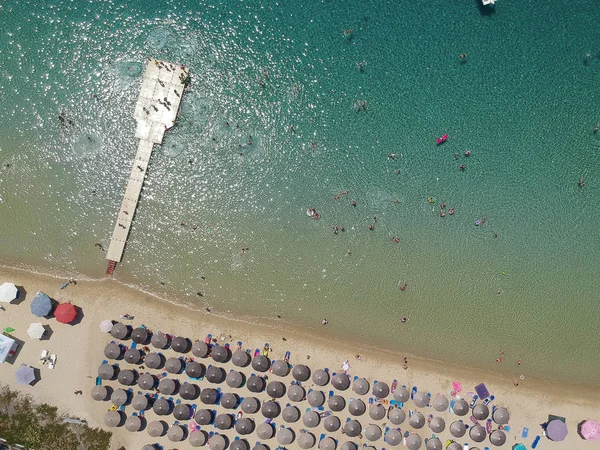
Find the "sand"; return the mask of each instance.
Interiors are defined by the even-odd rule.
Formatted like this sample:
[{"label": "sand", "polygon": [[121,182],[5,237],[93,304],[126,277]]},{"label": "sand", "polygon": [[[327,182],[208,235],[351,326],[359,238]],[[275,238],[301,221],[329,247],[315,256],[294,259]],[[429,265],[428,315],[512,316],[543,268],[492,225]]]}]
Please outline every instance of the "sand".
[{"label": "sand", "polygon": [[[9,281],[25,288],[26,295],[14,304],[2,304],[5,308],[0,314],[2,328],[9,326],[15,328],[12,335],[24,342],[15,364],[0,364],[0,383],[33,396],[36,400],[57,406],[63,413],[86,420],[90,425],[104,428],[113,432],[111,448],[141,449],[144,444],[158,443],[167,448],[193,448],[187,441],[172,443],[166,437],[152,438],[144,431],[132,433],[123,428],[109,428],[104,425],[104,415],[112,403],[92,401],[90,393],[95,383],[98,365],[105,359],[103,349],[112,337],[100,331],[99,324],[104,319],[119,320],[119,314],[134,314],[133,327],[143,324],[151,330],[203,340],[209,332],[222,344],[243,341],[243,348],[262,348],[266,341],[271,345],[270,359],[282,359],[286,350],[291,352],[290,364],[303,363],[314,369],[327,367],[332,372],[340,372],[342,363],[348,358],[350,364],[349,375],[365,377],[372,384],[375,379],[391,384],[394,379],[410,389],[414,384],[422,391],[449,396],[453,381],[462,382],[463,389],[460,395],[470,403],[475,384],[484,382],[495,398],[494,405],[507,407],[511,413],[510,428],[504,448],[511,448],[514,443],[522,442],[529,448],[534,438],[542,432],[540,425],[552,414],[566,417],[569,433],[565,441],[556,443],[542,437],[542,448],[581,449],[594,447],[593,443],[582,440],[577,433],[577,424],[585,419],[600,419],[597,406],[600,400],[600,390],[587,387],[548,383],[541,380],[523,379],[515,387],[512,380],[447,362],[427,360],[410,354],[410,342],[398,343],[398,349],[371,348],[368,343],[344,342],[329,334],[325,325],[320,335],[307,335],[287,321],[266,318],[261,324],[234,317],[219,317],[137,291],[112,280],[81,280],[63,290],[59,287],[65,280],[46,275],[4,267],[0,271],[0,282]],[[38,319],[30,313],[29,304],[40,289],[59,302],[69,301],[81,308],[82,315],[75,325],[64,325],[53,319]],[[40,369],[41,378],[33,387],[15,384],[14,372],[21,362]],[[449,425],[460,418],[448,412],[438,413],[430,407],[420,409],[426,417],[430,414],[442,416],[446,422],[446,429],[437,436],[444,442],[450,438]],[[27,334],[28,324],[39,321],[51,328],[50,337],[33,341]],[[37,362],[43,348],[58,355],[58,360],[54,371]],[[368,412],[357,419],[366,427],[370,423],[394,428],[387,419],[376,421],[369,419]],[[285,424],[297,432],[304,427],[302,420],[288,425],[280,417],[275,420],[277,426]],[[492,447],[488,440],[476,445],[468,436],[456,441],[481,448]],[[359,396],[349,390],[335,393],[347,398],[359,397],[368,404],[369,395]],[[241,396],[248,395],[247,389],[231,389],[224,382],[220,387],[225,392],[235,392]],[[288,386],[292,380],[291,374],[284,378],[269,374],[269,380],[279,380]],[[342,443],[350,439],[339,432],[327,433]],[[322,423],[310,431],[317,437],[326,432]],[[432,437],[428,426],[417,431],[423,438]],[[347,407],[337,414],[343,424],[349,415]],[[246,438],[252,447],[259,439],[253,432]],[[246,416],[255,418],[257,425],[266,419],[260,413]],[[381,439],[371,444],[378,448],[390,446]],[[402,368],[402,355],[408,356],[409,370]],[[522,427],[529,427],[529,438],[521,439]],[[404,405],[405,411],[419,409],[410,401]],[[215,386],[203,380],[196,383],[202,388]],[[158,417],[151,411],[146,411],[146,418],[150,421]],[[238,411],[215,406],[217,413]],[[308,406],[305,401],[296,405],[303,413]],[[277,446],[275,438],[265,442],[272,449]],[[105,385],[120,387],[117,381],[104,381]],[[407,420],[400,427],[402,431],[411,430]],[[307,389],[316,388],[310,380],[302,385]],[[251,366],[240,370],[249,376],[253,371]],[[235,367],[229,362],[221,365],[227,371]],[[165,350],[165,356],[180,356],[171,350]],[[266,393],[252,394],[262,400],[267,399]],[[363,439],[352,438],[358,445],[369,442]],[[283,408],[289,401],[286,396],[279,401]],[[506,362],[515,365],[515,378],[519,376],[517,362]],[[334,387],[327,385],[321,389],[327,394]],[[164,419],[170,425],[174,420],[172,415]],[[209,426],[201,428],[209,432],[218,430]],[[233,439],[235,431],[223,432]],[[126,415],[132,414],[132,406],[127,406]],[[75,395],[73,391],[83,389],[83,395]],[[171,375],[185,381],[186,375]],[[210,359],[200,361],[206,365],[214,362]],[[299,448],[295,441],[287,448]],[[121,369],[129,365],[120,361]],[[469,415],[461,418],[469,423]],[[189,403],[202,404],[199,399]],[[140,389],[133,386],[134,393]]]}]

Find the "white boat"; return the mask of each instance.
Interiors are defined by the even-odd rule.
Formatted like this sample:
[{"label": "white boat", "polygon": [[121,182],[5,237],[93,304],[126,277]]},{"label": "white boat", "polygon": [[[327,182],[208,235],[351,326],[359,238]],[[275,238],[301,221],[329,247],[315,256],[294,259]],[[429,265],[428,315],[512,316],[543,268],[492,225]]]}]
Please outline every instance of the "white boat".
[{"label": "white boat", "polygon": [[495,5],[496,0],[482,0],[482,3],[484,6],[491,5],[493,8]]}]

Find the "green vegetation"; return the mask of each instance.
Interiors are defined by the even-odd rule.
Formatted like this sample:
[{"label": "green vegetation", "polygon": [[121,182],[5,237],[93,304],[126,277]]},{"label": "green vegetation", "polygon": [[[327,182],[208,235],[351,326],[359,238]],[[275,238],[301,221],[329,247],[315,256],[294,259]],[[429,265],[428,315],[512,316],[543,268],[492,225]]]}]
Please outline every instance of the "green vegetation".
[{"label": "green vegetation", "polygon": [[36,450],[56,449],[60,448],[64,450],[108,450],[111,433],[82,424],[63,423],[63,416],[58,413],[57,408],[46,404],[34,404],[31,397],[11,390],[6,386],[0,386],[0,436],[10,444],[20,444],[29,449]]}]

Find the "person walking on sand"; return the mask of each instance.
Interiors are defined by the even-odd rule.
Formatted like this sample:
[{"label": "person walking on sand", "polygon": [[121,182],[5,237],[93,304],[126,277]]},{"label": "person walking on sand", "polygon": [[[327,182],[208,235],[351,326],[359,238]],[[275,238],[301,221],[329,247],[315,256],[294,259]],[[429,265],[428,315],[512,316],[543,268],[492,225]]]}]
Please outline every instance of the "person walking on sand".
[{"label": "person walking on sand", "polygon": [[341,367],[343,368],[344,374],[348,374],[347,373],[351,366],[350,365],[348,360],[345,360]]}]

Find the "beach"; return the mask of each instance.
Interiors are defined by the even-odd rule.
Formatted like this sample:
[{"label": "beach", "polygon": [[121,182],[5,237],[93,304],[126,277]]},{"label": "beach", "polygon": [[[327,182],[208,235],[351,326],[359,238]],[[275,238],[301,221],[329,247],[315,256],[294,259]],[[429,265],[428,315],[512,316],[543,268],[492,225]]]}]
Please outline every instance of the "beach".
[{"label": "beach", "polygon": [[[91,401],[91,391],[95,384],[97,369],[104,357],[103,347],[113,339],[100,331],[99,324],[104,319],[119,320],[119,315],[129,314],[135,316],[132,326],[143,324],[150,329],[201,340],[210,332],[223,345],[229,342],[234,349],[238,340],[243,342],[244,348],[262,348],[266,341],[270,344],[270,359],[281,359],[287,350],[291,353],[290,364],[305,364],[314,369],[328,367],[332,371],[341,371],[341,364],[347,359],[350,364],[349,374],[364,377],[372,384],[374,380],[385,381],[389,384],[395,379],[409,388],[414,385],[434,396],[438,393],[448,396],[455,380],[463,384],[462,396],[470,402],[468,395],[476,384],[483,382],[495,397],[494,405],[507,407],[511,414],[505,448],[520,441],[527,445],[541,432],[540,424],[546,421],[549,414],[566,417],[569,433],[565,441],[556,443],[543,438],[544,448],[587,449],[595,444],[581,440],[577,433],[577,424],[585,419],[597,419],[598,390],[561,383],[557,384],[526,378],[514,387],[513,380],[476,369],[454,365],[450,362],[433,361],[411,354],[409,345],[400,343],[396,348],[376,348],[365,342],[345,342],[328,333],[325,326],[322,333],[308,334],[291,323],[275,319],[263,324],[251,323],[237,316],[222,317],[193,310],[131,289],[111,280],[89,281],[81,280],[61,291],[63,279],[4,267],[0,271],[0,280],[13,282],[28,292],[20,304],[4,304],[6,311],[0,311],[3,327],[9,326],[15,329],[12,335],[25,342],[14,365],[4,364],[0,366],[0,382],[31,396],[36,400],[54,405],[64,414],[86,420],[90,426],[98,426],[114,432],[110,448],[137,449],[154,442],[145,431],[130,433],[122,427],[107,429],[102,420],[111,403]],[[52,319],[41,319],[53,330],[48,340],[31,340],[27,334],[28,324],[39,320],[29,312],[29,304],[39,289],[60,302],[69,301],[81,308],[82,314],[75,325],[63,325]],[[15,384],[14,372],[22,362],[40,368],[41,380],[32,387]],[[43,348],[58,356],[56,367],[52,370],[36,363]],[[162,436],[155,441],[170,448],[175,445]],[[523,426],[529,428],[529,439],[520,439]],[[280,379],[269,373],[269,380],[279,379],[288,385],[292,376]],[[445,411],[447,427],[456,417]],[[409,370],[402,368],[403,356],[408,356]],[[311,431],[318,436],[323,431],[322,424]],[[417,430],[424,438],[429,436],[430,429]],[[329,434],[342,442],[345,438],[338,432]],[[176,444],[178,448],[193,448],[184,441]],[[349,390],[338,393],[346,398],[355,395]],[[304,426],[300,423],[288,425],[297,431]],[[437,413],[430,408],[423,408],[423,414]],[[360,418],[364,424],[372,422],[367,416]],[[251,434],[247,439],[253,446],[255,435]],[[439,437],[450,437],[447,428]],[[258,413],[255,417],[259,424],[264,418]],[[234,366],[227,362],[224,367],[227,371]],[[347,410],[338,414],[342,420],[347,414]],[[75,395],[74,390],[82,390],[84,395]],[[265,401],[265,393],[255,395]],[[233,438],[232,430],[223,432]],[[419,409],[406,404],[405,409]],[[150,420],[153,414],[150,410],[146,416]],[[309,381],[303,384],[307,388],[312,385]],[[401,430],[409,429],[406,422]],[[117,382],[108,382],[116,388]],[[249,373],[252,368],[241,369]]]}]

